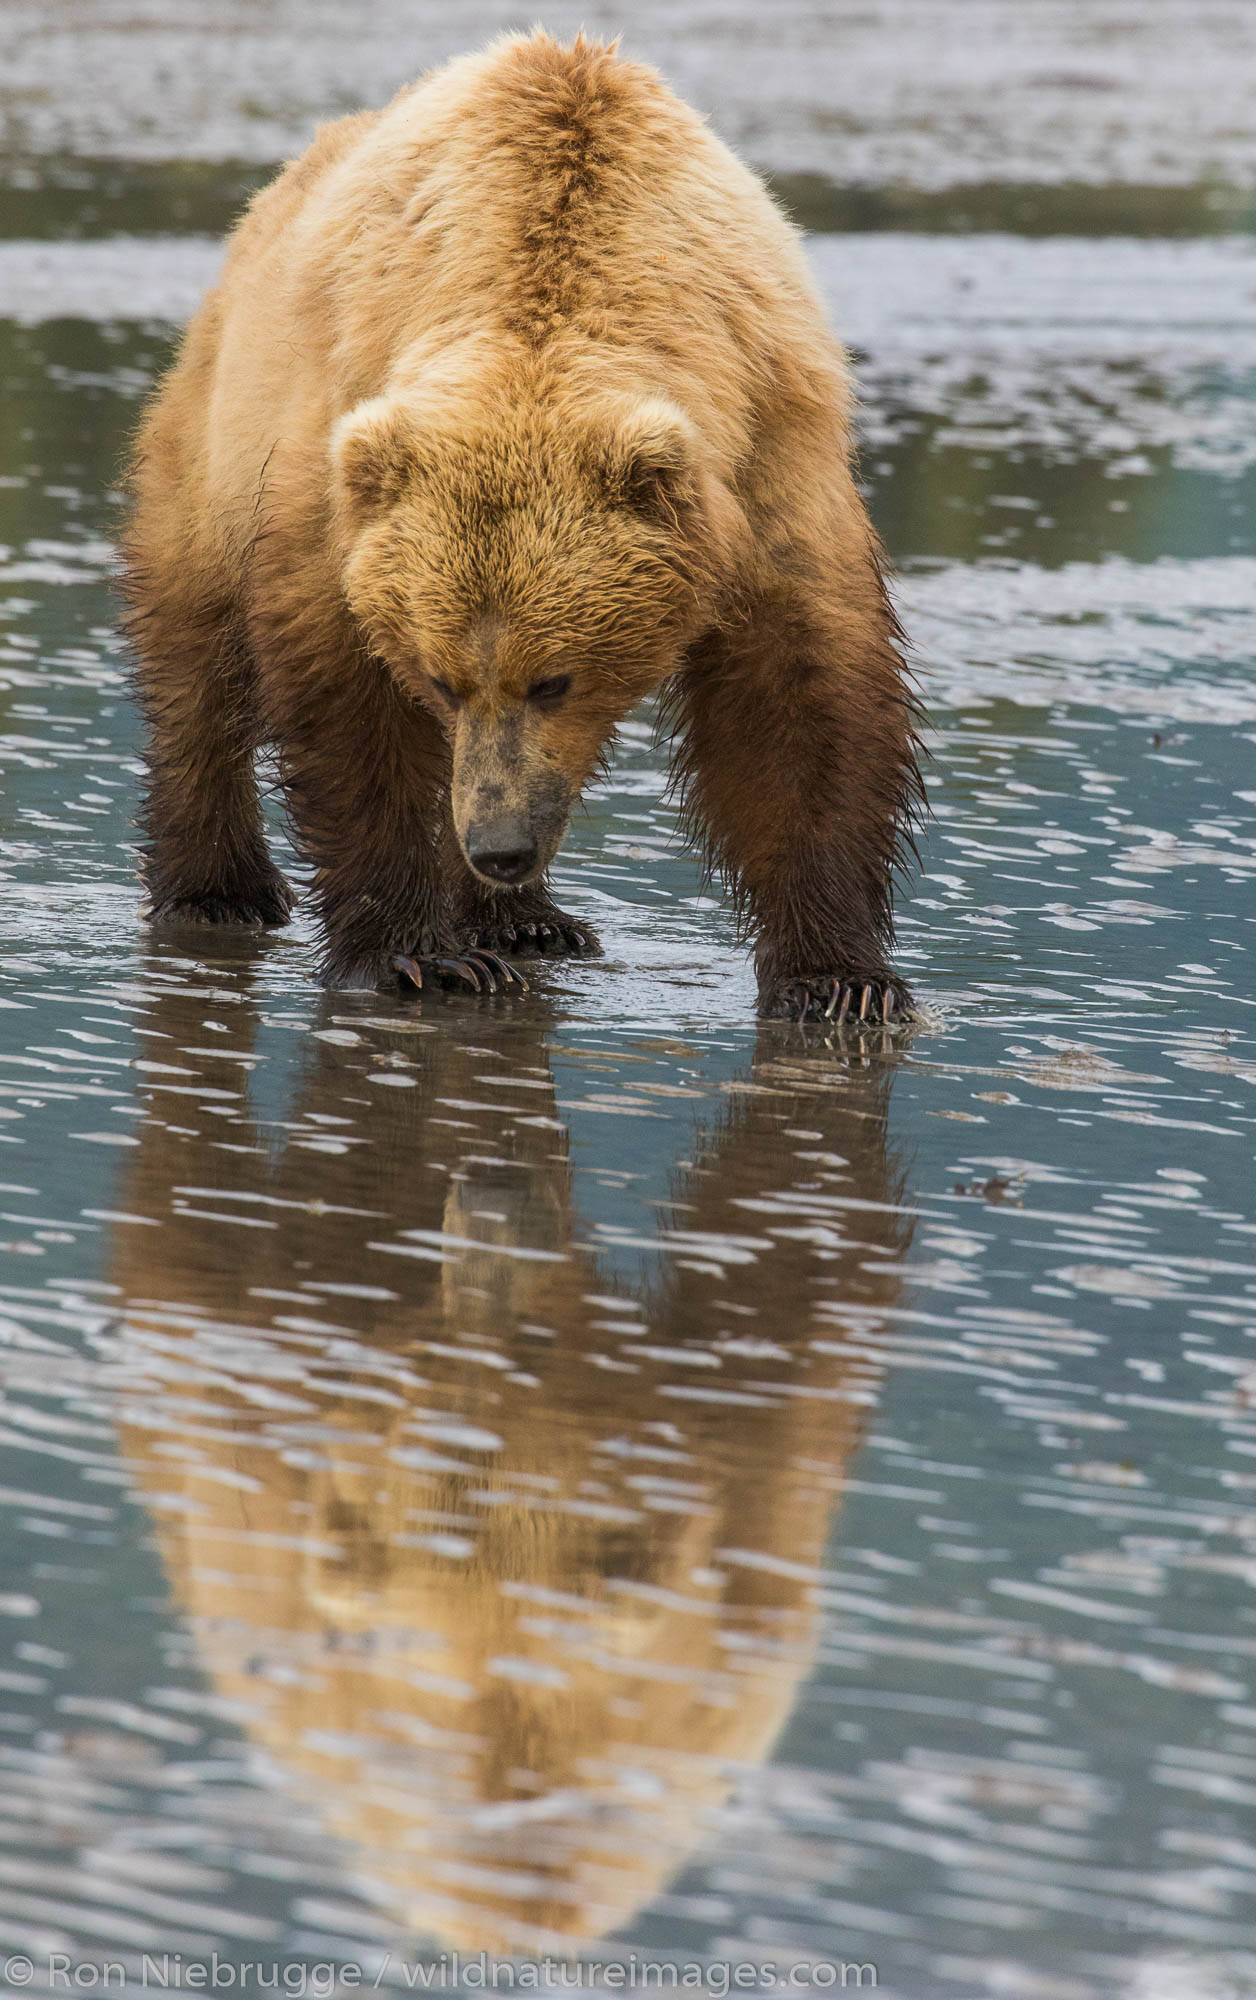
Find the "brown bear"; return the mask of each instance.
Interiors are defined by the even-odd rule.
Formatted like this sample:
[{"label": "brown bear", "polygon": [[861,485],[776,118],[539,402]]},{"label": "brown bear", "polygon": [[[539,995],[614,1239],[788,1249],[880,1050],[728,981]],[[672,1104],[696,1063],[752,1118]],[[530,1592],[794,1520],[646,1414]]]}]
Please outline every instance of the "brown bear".
[{"label": "brown bear", "polygon": [[357,987],[426,977],[490,988],[514,975],[501,953],[597,950],[592,933],[553,906],[544,878],[574,804],[625,713],[665,683],[683,815],[753,938],[763,1014],[890,1019],[909,1003],[888,965],[891,884],[919,797],[913,707],[874,534],[853,481],[848,373],[791,228],[762,186],[653,72],[582,36],[568,48],[541,32],[503,39],[405,89],[385,110],[342,118],[258,197],[234,235],[222,279],[198,313],[137,441],[126,571],[148,746],[146,874],[154,921],[283,924],[293,899],[264,842],[253,752],[273,744],[300,852],[310,861],[330,983]]}]

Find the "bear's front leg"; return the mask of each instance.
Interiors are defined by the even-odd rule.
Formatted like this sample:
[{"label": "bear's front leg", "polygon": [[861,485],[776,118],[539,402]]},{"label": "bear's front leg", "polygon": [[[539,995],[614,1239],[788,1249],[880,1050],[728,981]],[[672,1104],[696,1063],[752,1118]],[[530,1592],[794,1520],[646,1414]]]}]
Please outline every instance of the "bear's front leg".
[{"label": "bear's front leg", "polygon": [[166,504],[137,509],[128,545],[130,632],[136,650],[135,683],[147,723],[147,786],[139,823],[144,836],[143,875],[149,898],[149,921],[159,925],[237,924],[257,928],[286,925],[294,896],[267,852],[253,759],[261,732],[257,709],[256,672],[234,609],[208,579],[167,562],[164,541],[177,504],[162,492]]},{"label": "bear's front leg", "polygon": [[383,665],[346,642],[338,647],[326,639],[302,661],[289,649],[281,661],[269,652],[266,688],[269,714],[296,843],[314,869],[312,890],[324,938],[320,970],[326,985],[349,989],[462,986],[478,993],[522,982],[490,954],[465,952],[450,919],[438,858],[438,835],[448,783],[448,750],[436,720],[402,698]]},{"label": "bear's front leg", "polygon": [[876,575],[861,598],[853,591],[825,617],[791,603],[766,605],[735,631],[706,639],[688,660],[678,691],[685,732],[679,751],[682,798],[688,820],[730,888],[741,920],[754,941],[760,1015],[768,1018],[825,1019],[844,1024],[899,1022],[912,1012],[910,990],[890,969],[892,875],[910,836],[920,782],[915,758],[914,709],[896,645],[893,618]]}]

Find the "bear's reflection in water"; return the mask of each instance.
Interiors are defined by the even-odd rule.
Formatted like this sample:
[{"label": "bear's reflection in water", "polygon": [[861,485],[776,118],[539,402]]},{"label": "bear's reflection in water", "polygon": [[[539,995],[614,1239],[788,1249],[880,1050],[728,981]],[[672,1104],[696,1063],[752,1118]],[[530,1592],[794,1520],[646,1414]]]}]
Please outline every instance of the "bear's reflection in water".
[{"label": "bear's reflection in water", "polygon": [[247,1068],[258,1020],[246,984],[163,994],[144,1018],[152,1097],[121,1205],[161,1226],[120,1225],[113,1273],[126,1305],[120,1408],[124,1452],[153,1514],[169,1580],[215,1690],[239,1702],[249,1736],[350,1847],[350,1864],[406,1928],[468,1951],[564,1952],[626,1924],[710,1835],[740,1772],[766,1758],[790,1710],[815,1645],[814,1576],[878,1373],[864,1338],[894,1299],[907,1233],[885,1131],[891,1062],[861,1068],[771,1030],[742,1088],[705,1099],[673,1177],[664,1275],[633,1296],[583,1243],[547,1050],[553,1023],[536,998],[490,1016],[455,1007],[384,1022],[329,1000],[322,1039],[311,1039],[294,1115],[270,1128],[248,1109]]}]

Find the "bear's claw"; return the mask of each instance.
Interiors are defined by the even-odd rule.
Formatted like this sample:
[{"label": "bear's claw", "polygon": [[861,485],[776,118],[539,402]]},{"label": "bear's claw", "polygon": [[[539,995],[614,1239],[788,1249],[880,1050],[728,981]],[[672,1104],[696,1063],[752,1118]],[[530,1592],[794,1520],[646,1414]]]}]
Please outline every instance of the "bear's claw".
[{"label": "bear's claw", "polygon": [[565,956],[580,957],[597,955],[601,949],[596,936],[589,927],[565,917],[555,917],[508,924],[481,926],[470,933],[470,947],[481,955],[489,948],[514,954],[534,953],[544,956]]},{"label": "bear's claw", "polygon": [[476,947],[456,956],[431,956],[397,955],[393,961],[394,968],[413,986],[422,992],[428,982],[443,988],[466,986],[476,993],[496,994],[500,987],[508,989],[513,986],[524,992],[528,990],[527,983],[520,972],[495,953],[482,947]]},{"label": "bear's claw", "polygon": [[770,1018],[829,1021],[839,1029],[867,1030],[898,1027],[911,1017],[911,1003],[907,988],[885,975],[875,975],[869,978],[800,978],[780,984],[763,1011]]}]

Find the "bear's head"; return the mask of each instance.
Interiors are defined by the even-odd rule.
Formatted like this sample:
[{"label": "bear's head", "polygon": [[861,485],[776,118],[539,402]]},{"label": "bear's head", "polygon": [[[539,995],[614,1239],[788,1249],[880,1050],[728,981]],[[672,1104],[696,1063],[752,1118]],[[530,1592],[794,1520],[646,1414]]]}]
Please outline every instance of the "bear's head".
[{"label": "bear's head", "polygon": [[342,532],[344,592],[355,620],[405,690],[437,715],[451,743],[452,816],[462,851],[476,874],[497,886],[527,883],[546,869],[562,839],[572,807],[622,718],[680,664],[685,650],[710,623],[741,516],[728,488],[709,469],[700,432],[678,406],[654,395],[486,394],[428,390],[361,403],[337,424],[331,444],[336,503]]}]

